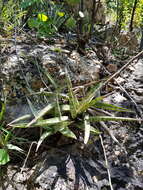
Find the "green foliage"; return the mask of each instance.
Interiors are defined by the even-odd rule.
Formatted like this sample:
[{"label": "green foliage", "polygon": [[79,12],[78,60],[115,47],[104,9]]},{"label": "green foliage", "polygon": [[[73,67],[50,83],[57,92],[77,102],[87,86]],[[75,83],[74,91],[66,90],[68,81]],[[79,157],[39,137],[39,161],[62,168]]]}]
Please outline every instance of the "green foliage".
[{"label": "green foliage", "polygon": [[23,2],[22,0],[21,7],[21,8],[25,9],[31,6],[34,6],[37,2],[37,4],[42,3],[42,0],[24,0]]},{"label": "green foliage", "polygon": [[68,18],[65,24],[67,28],[71,30],[76,28],[76,21],[73,16],[72,16]]},{"label": "green foliage", "polygon": [[49,36],[54,35],[65,21],[67,17],[64,11],[63,10],[63,6],[64,5],[55,3],[52,1],[45,2],[40,0],[27,0],[22,3],[21,6],[23,9],[28,11],[28,25],[31,29],[32,28],[36,29],[37,32],[39,37],[44,36]]},{"label": "green foliage", "polygon": [[136,27],[142,26],[143,24],[143,0],[139,0],[139,2],[137,4],[136,10],[134,23]]},{"label": "green foliage", "polygon": [[[63,3],[59,1],[55,1],[49,0],[50,1],[36,0],[22,0],[24,1],[16,0],[17,1],[11,0],[6,1],[0,0],[0,24],[1,30],[8,34],[12,33],[15,26],[21,26],[23,21],[28,20],[29,27],[36,30],[39,36],[45,36],[47,37],[56,34],[61,26],[64,24],[68,30],[76,31],[77,26],[79,23],[80,17],[76,7],[80,4],[80,0],[67,0]],[[128,30],[131,19],[134,4],[134,0],[127,0],[115,1],[107,0],[103,2],[106,6],[107,14],[106,18],[110,23],[112,25],[118,24],[116,26],[121,30]],[[142,25],[143,15],[143,0],[138,0],[135,12],[133,23],[133,27],[139,27]],[[91,22],[90,13],[86,14],[86,10],[84,13],[84,18],[82,18],[82,29],[84,34],[88,34],[91,30],[92,26]],[[72,12],[72,9],[77,11]],[[84,7],[86,9],[85,4]],[[40,17],[41,14],[41,19]]]},{"label": "green foliage", "polygon": [[[109,15],[110,19],[117,18],[113,21],[116,22],[121,30],[128,30],[130,21],[131,20],[132,12],[135,0],[128,0],[114,1],[106,0],[107,7],[107,11]],[[138,27],[142,24],[143,14],[142,16],[143,4],[143,0],[138,0],[137,5],[135,12],[134,22],[134,27]]]},{"label": "green foliage", "polygon": [[20,26],[22,22],[22,18],[26,13],[26,11],[24,11],[20,10],[19,0],[15,1],[13,0],[9,0],[5,3],[4,1],[1,1],[0,14],[0,20],[1,28],[5,33],[10,34],[13,32],[14,27],[19,26]]},{"label": "green foliage", "polygon": [[5,113],[6,109],[6,106],[4,102],[0,102],[1,104],[0,118],[0,124],[1,124],[4,118]]},{"label": "green foliage", "polygon": [[[38,34],[38,36],[50,36],[56,33],[57,32],[58,32],[59,27],[62,25],[65,20],[64,15],[64,13],[62,12],[57,12],[55,15],[55,17],[51,17],[46,15],[47,14],[42,13],[38,13],[38,14],[37,18],[33,18],[29,19],[28,24],[30,28],[35,28],[37,30]],[[59,16],[62,15],[64,16]],[[40,18],[41,16],[41,20]]]},{"label": "green foliage", "polygon": [[81,2],[79,1],[81,0],[66,0],[67,3],[71,5],[75,5]]},{"label": "green foliage", "polygon": [[89,110],[94,110],[95,114],[95,110],[94,108],[111,110],[120,112],[131,111],[124,108],[102,102],[103,97],[96,97],[98,92],[102,85],[100,83],[90,90],[85,97],[83,97],[81,101],[77,97],[72,88],[72,84],[70,78],[67,73],[67,80],[66,80],[68,92],[64,94],[58,90],[58,86],[51,76],[47,74],[48,79],[49,79],[55,88],[55,92],[48,92],[46,91],[42,94],[50,96],[50,103],[41,110],[39,111],[35,111],[36,109],[32,103],[29,99],[27,99],[32,112],[35,117],[29,123],[25,121],[25,117],[19,118],[9,124],[11,126],[15,128],[24,128],[39,127],[45,130],[44,131],[39,140],[37,144],[37,151],[41,144],[45,139],[51,135],[55,134],[58,132],[65,136],[70,138],[77,139],[76,133],[74,132],[73,127],[80,130],[84,130],[84,143],[87,144],[89,140],[91,134],[95,135],[99,135],[100,131],[93,126],[94,122],[105,121],[139,121],[133,118],[117,117],[94,114],[96,115],[94,116],[90,114]]},{"label": "green foliage", "polygon": [[[43,95],[49,98],[49,102],[42,110],[37,110],[33,103],[27,98],[28,103],[34,118],[32,119],[32,115],[28,114],[16,119],[10,123],[8,127],[13,127],[13,129],[5,127],[4,120],[6,105],[6,103],[1,103],[0,120],[0,166],[4,165],[10,161],[10,151],[18,151],[23,153],[22,149],[14,145],[13,141],[14,137],[12,130],[16,128],[26,128],[37,127],[41,128],[43,132],[37,144],[37,151],[46,138],[58,132],[67,137],[77,139],[77,135],[74,129],[83,131],[84,135],[84,143],[87,144],[90,138],[90,135],[98,135],[101,133],[98,128],[94,127],[95,122],[106,121],[138,121],[137,119],[131,118],[107,116],[96,114],[96,108],[106,110],[122,112],[129,112],[130,110],[113,105],[104,103],[103,101],[104,97],[98,97],[97,94],[103,83],[96,84],[83,98],[78,98],[77,94],[73,91],[72,83],[69,76],[67,74],[66,87],[66,93],[63,93],[62,86],[60,91],[59,86],[47,72],[46,76],[53,86],[54,91],[42,91]],[[0,3],[0,25],[3,30],[9,32],[13,31],[15,26],[20,26],[22,22],[22,18],[26,16],[28,20],[28,26],[32,29],[36,29],[38,37],[44,36],[48,37],[57,33],[62,24],[64,23],[68,30],[74,31],[81,18],[82,22],[82,27],[83,37],[86,32],[89,33],[91,26],[91,19],[88,14],[80,12],[73,13],[66,11],[62,3],[58,2],[38,0],[26,0],[20,1],[8,0],[6,4],[1,0]],[[107,9],[108,15],[110,12],[115,19],[111,20],[116,23],[120,29],[127,29],[130,22],[134,0],[128,0],[114,1],[106,0]],[[143,22],[143,0],[139,0],[137,5],[135,15],[134,26],[140,26]],[[80,0],[66,0],[67,4],[73,7],[80,3]],[[55,48],[54,51],[61,53],[61,49]],[[27,123],[27,119],[31,119],[31,121]],[[89,111],[93,111],[94,115]]]},{"label": "green foliage", "polygon": [[7,130],[4,126],[3,120],[4,118],[6,106],[6,103],[2,103],[1,102],[2,106],[0,113],[0,166],[3,165],[7,164],[10,161],[9,150],[15,150],[23,153],[23,150],[16,146],[10,143],[12,135],[11,131]]}]

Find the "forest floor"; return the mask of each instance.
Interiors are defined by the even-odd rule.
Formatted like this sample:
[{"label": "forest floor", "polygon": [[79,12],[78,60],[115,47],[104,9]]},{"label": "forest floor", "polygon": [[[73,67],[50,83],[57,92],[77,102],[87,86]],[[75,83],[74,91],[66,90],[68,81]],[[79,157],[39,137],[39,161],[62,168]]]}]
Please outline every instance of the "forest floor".
[{"label": "forest floor", "polygon": [[[138,56],[138,52],[123,53],[119,53],[120,49],[115,53],[104,44],[100,44],[92,40],[88,43],[86,48],[82,55],[77,52],[77,46],[74,41],[75,36],[68,38],[63,35],[56,38],[37,40],[34,36],[29,37],[25,34],[12,38],[0,38],[0,82],[1,98],[3,94],[7,97],[6,117],[6,124],[8,124],[17,118],[32,112],[27,101],[28,99],[37,110],[42,109],[46,105],[46,100],[37,94],[51,87],[51,83],[47,79],[45,72],[49,73],[61,88],[65,83],[66,70],[70,76],[74,90],[84,89],[85,91],[97,82],[115,76],[101,89],[99,94],[105,97],[104,101],[108,103],[123,107],[132,110],[132,113],[115,113],[116,116],[120,116],[136,118],[143,118],[143,60]],[[83,133],[79,132],[79,138],[76,140],[72,140],[59,134],[53,135],[45,140],[36,153],[36,144],[39,139],[41,132],[39,128],[23,129],[18,128],[13,131],[15,136],[25,140],[20,140],[21,144],[20,148],[26,150],[26,155],[16,152],[10,152],[11,161],[7,164],[1,167],[0,186],[0,190],[60,190],[106,190],[110,189],[119,190],[143,190],[143,126],[142,122],[115,122],[100,122],[99,128],[102,134],[95,137],[91,135],[91,140],[87,145],[83,145],[83,141],[82,137]],[[113,114],[110,111],[105,114]]]}]

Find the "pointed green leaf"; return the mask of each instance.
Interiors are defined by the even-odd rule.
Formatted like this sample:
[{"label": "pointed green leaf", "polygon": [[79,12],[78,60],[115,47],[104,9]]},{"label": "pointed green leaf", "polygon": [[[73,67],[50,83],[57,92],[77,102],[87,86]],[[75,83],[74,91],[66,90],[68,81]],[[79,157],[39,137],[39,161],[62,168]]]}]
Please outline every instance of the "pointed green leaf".
[{"label": "pointed green leaf", "polygon": [[0,118],[0,122],[3,120],[6,109],[6,104],[2,102],[1,101],[1,105]]},{"label": "pointed green leaf", "polygon": [[45,74],[51,83],[54,87],[56,89],[58,89],[58,87],[51,75],[47,72],[44,71]]},{"label": "pointed green leaf", "polygon": [[61,133],[65,136],[75,139],[77,139],[74,133],[67,127],[63,128],[61,131],[60,129],[60,133]]},{"label": "pointed green leaf", "polygon": [[68,121],[68,116],[64,116],[60,117],[56,117],[48,119],[36,121],[38,122],[33,125],[35,126],[43,126],[54,125],[59,123],[59,124],[63,122],[64,121]]},{"label": "pointed green leaf", "polygon": [[102,102],[96,102],[92,104],[97,108],[103,109],[116,111],[123,112],[134,112],[128,109],[117,106],[110,104],[109,104]]},{"label": "pointed green leaf", "polygon": [[[62,115],[60,106],[58,93],[56,93],[56,102],[55,111],[57,112],[57,116],[59,116],[61,118]],[[55,116],[56,116],[56,115],[55,114]]]},{"label": "pointed green leaf", "polygon": [[70,121],[64,121],[60,123],[58,123],[58,124],[53,126],[55,132],[58,132],[59,130],[59,132],[64,129],[64,128],[69,126],[72,122]]},{"label": "pointed green leaf", "polygon": [[8,144],[6,145],[8,149],[13,150],[20,151],[18,152],[24,153],[24,151],[20,148],[19,147],[12,144]]},{"label": "pointed green leaf", "polygon": [[42,134],[39,140],[37,145],[36,152],[37,152],[39,148],[42,143],[46,138],[54,133],[53,130],[50,129],[48,130]]},{"label": "pointed green leaf", "polygon": [[36,123],[36,121],[42,117],[48,112],[52,109],[53,109],[54,105],[55,104],[48,104],[45,108],[41,110],[35,118],[29,123],[28,123],[26,127],[29,127],[35,123]]},{"label": "pointed green leaf", "polygon": [[[50,126],[54,125],[59,124],[65,121],[68,121],[68,116],[63,116],[60,118],[61,117],[56,117],[48,119],[43,120],[39,120],[30,127],[44,127],[48,128]],[[17,128],[27,128],[28,123],[20,123],[16,124],[12,124],[11,126]]]},{"label": "pointed green leaf", "polygon": [[[101,134],[101,132],[93,127],[91,125],[90,127],[90,132],[95,135],[97,135]],[[82,130],[85,130],[84,125],[83,123],[79,124],[78,123],[77,127]]]},{"label": "pointed green leaf", "polygon": [[77,107],[78,109],[79,104],[78,100],[74,94],[74,93],[72,89],[72,84],[69,76],[68,75],[67,73],[67,83],[69,94],[69,101],[71,114],[72,118],[75,118],[77,114]]},{"label": "pointed green leaf", "polygon": [[17,124],[13,123],[9,125],[12,127],[17,128],[26,128],[26,127],[28,123],[15,123]]},{"label": "pointed green leaf", "polygon": [[95,104],[95,102],[99,102],[97,101],[104,99],[102,97],[98,97],[93,100],[93,99],[96,95],[97,94],[100,87],[101,87],[102,83],[99,83],[98,85],[94,87],[95,88],[91,90],[86,97],[84,97],[82,101],[81,100],[79,107],[78,105],[77,114],[79,114],[85,112],[88,108],[92,106],[92,104]]},{"label": "pointed green leaf", "polygon": [[29,119],[33,116],[29,114],[26,115],[24,115],[14,120],[8,124],[9,126],[13,124],[23,120]]},{"label": "pointed green leaf", "polygon": [[85,126],[84,135],[84,144],[87,144],[88,141],[90,136],[90,128],[91,126],[89,120],[89,115],[85,115],[84,122],[84,128]]},{"label": "pointed green leaf", "polygon": [[94,117],[89,117],[89,121],[94,121],[92,122],[96,121],[94,122],[105,121],[143,121],[142,119],[130,118],[123,117],[119,117],[105,116],[92,116]]},{"label": "pointed green leaf", "polygon": [[90,127],[90,132],[95,135],[98,135],[102,133],[97,129],[91,126]]}]

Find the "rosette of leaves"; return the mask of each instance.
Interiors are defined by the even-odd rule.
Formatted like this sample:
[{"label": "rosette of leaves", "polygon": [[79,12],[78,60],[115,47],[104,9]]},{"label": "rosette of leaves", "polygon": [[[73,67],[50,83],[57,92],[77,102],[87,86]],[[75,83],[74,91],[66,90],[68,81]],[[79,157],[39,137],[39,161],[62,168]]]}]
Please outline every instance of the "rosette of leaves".
[{"label": "rosette of leaves", "polygon": [[[138,121],[138,119],[134,118],[119,117],[100,115],[99,114],[95,115],[90,114],[89,110],[96,108],[103,110],[109,110],[121,112],[130,112],[130,110],[110,104],[105,103],[102,101],[104,97],[97,97],[98,92],[103,84],[101,83],[98,84],[87,93],[82,99],[77,97],[73,90],[71,81],[69,77],[67,77],[67,83],[66,81],[68,91],[67,93],[63,93],[59,90],[59,86],[55,82],[50,75],[46,73],[46,75],[51,82],[56,91],[49,91],[51,92],[45,91],[39,92],[40,96],[42,95],[48,97],[51,103],[47,104],[44,108],[40,110],[36,110],[29,98],[27,98],[30,107],[34,117],[30,122],[25,122],[24,120],[27,116],[22,117],[17,119],[9,124],[11,126],[15,128],[24,128],[39,127],[43,129],[44,131],[39,140],[37,144],[37,150],[45,139],[51,135],[58,133],[60,133],[65,136],[70,138],[77,139],[76,133],[73,132],[75,128],[84,132],[84,143],[87,144],[90,138],[90,134],[97,135],[101,133],[99,129],[94,127],[94,122],[105,121]],[[32,116],[28,116],[29,119]]]}]

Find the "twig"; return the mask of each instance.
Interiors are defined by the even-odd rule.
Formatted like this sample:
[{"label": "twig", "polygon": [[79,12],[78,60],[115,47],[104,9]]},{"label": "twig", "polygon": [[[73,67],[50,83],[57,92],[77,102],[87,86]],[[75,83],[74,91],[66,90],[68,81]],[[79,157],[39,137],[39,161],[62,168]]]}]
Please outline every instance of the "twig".
[{"label": "twig", "polygon": [[[121,144],[119,142],[114,135],[110,129],[108,129],[107,124],[106,126],[105,122],[101,121],[99,122],[101,126],[101,127],[105,129],[106,131],[110,136],[114,142],[115,142],[122,148]],[[90,109],[88,109],[89,113],[93,115],[95,115],[96,114],[94,110]]]},{"label": "twig", "polygon": [[[107,85],[106,84],[117,76],[131,64],[134,60],[139,59],[140,56],[143,55],[143,51],[142,51],[128,61],[125,65],[110,77],[106,80],[104,80],[106,81],[102,80],[103,82],[101,86],[99,86],[97,90],[100,91],[101,90],[103,86]],[[98,82],[100,81],[93,81],[91,82],[82,86],[86,87],[84,86],[89,86]]]},{"label": "twig", "polygon": [[24,159],[24,163],[21,169],[20,173],[22,173],[24,169],[29,156],[32,148],[33,144],[37,144],[37,142],[35,141],[33,142],[32,142],[30,146],[25,160]]},{"label": "twig", "polygon": [[101,135],[99,135],[102,147],[104,154],[105,161],[107,169],[108,177],[110,188],[112,190],[113,190],[113,188],[111,178],[110,169],[109,171],[109,166],[107,158],[106,153],[104,146],[103,140]]},{"label": "twig", "polygon": [[104,123],[106,122],[100,121],[101,126],[106,130],[114,142],[115,141],[122,149],[121,145],[114,135],[110,129],[108,129],[107,125]]},{"label": "twig", "polygon": [[137,112],[137,115],[143,119],[142,111],[141,110],[138,106],[136,102],[134,100],[129,94],[119,83],[116,79],[114,79],[117,84],[118,84],[120,88],[127,96],[134,104]]},{"label": "twig", "polygon": [[137,59],[142,55],[143,55],[143,51],[140,52],[135,56],[132,58],[120,69],[110,77],[108,77],[110,78],[106,80],[108,81],[105,81],[104,85],[108,83],[110,81],[117,76],[130,65],[133,61]]},{"label": "twig", "polygon": [[102,112],[102,115],[113,116],[115,116],[113,114],[107,111],[103,110],[102,109],[93,107],[92,109],[93,109],[98,113],[99,112],[101,116],[101,114]]},{"label": "twig", "polygon": [[[136,102],[134,100],[125,89],[124,87],[123,89],[123,85],[122,87],[119,82],[118,83],[117,79],[113,79],[118,85],[121,90],[122,91],[126,94],[129,99],[134,103],[137,113],[137,115],[143,119],[142,111],[141,110],[138,106]],[[112,74],[104,67],[103,67],[108,74]]]}]

